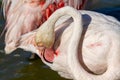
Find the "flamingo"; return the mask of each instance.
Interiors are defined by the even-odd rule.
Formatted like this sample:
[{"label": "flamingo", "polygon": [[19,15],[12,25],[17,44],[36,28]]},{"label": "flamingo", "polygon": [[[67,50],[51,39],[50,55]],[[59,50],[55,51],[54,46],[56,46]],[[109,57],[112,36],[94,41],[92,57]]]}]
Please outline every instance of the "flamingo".
[{"label": "flamingo", "polygon": [[[46,22],[42,24],[39,28],[26,34],[21,36],[18,42],[18,43],[17,47],[23,49],[27,51],[30,51],[37,54],[46,65],[47,65],[53,70],[57,71],[61,76],[70,79],[81,80],[113,80],[120,79],[120,60],[119,55],[120,41],[119,43],[120,38],[119,33],[120,35],[120,22],[118,21],[114,18],[110,16],[107,16],[103,14],[91,11],[82,10],[78,11],[68,6],[57,10],[50,16]],[[61,23],[61,21],[65,22],[55,27],[56,23]],[[63,21],[66,17],[67,21]],[[65,15],[70,15],[68,16],[64,16]],[[73,20],[70,18],[71,16]],[[64,17],[60,18],[62,16]]]},{"label": "flamingo", "polygon": [[[66,37],[70,37],[68,41],[67,39],[68,45],[66,49],[67,67],[71,70],[67,72],[70,73],[71,71],[71,74],[75,80],[113,80],[120,79],[120,53],[119,47],[120,49],[120,35],[119,37],[120,31],[120,23],[116,20],[114,19],[110,20],[111,17],[100,14],[98,14],[90,12],[83,12],[90,16],[92,20],[91,21],[85,34],[83,41],[83,43],[80,42],[82,37],[83,24],[82,21],[84,17],[81,16],[82,11],[78,12],[72,8],[66,7],[53,14],[43,26],[38,29],[36,37],[36,41],[38,46],[45,46],[45,48],[51,49],[55,40],[54,37],[55,37],[54,28],[48,26],[50,26],[50,25],[54,27],[54,25],[58,18],[63,15],[67,14],[72,16],[74,21],[73,25],[74,27],[71,34],[66,36]],[[91,70],[94,74],[88,72],[84,67],[83,63],[89,68],[87,69],[91,69],[90,72]],[[98,17],[99,17],[99,20],[95,18],[93,18],[93,15]],[[59,59],[59,64],[61,65],[60,61]],[[98,24],[99,22],[103,25]],[[61,45],[62,43],[63,39],[62,41],[61,39]],[[82,50],[78,49],[81,48],[82,48]],[[95,74],[99,74],[100,75],[95,75]],[[58,13],[61,12],[61,14]],[[81,46],[79,45],[80,43],[81,45]],[[59,51],[61,52],[63,50]],[[63,54],[62,53],[58,53],[61,54]],[[62,12],[63,10],[63,14]],[[46,32],[45,30],[46,28]],[[64,47],[63,45],[62,47]],[[61,59],[63,59],[62,57]],[[54,63],[53,64],[54,66]]]},{"label": "flamingo", "polygon": [[17,41],[18,41],[20,36],[38,28],[41,24],[45,22],[54,11],[58,9],[67,5],[69,5],[77,9],[82,9],[84,6],[86,0],[81,0],[83,1],[79,0],[3,0],[3,12],[6,19],[6,25],[4,29],[4,32],[6,29],[5,40],[5,50],[6,54],[8,54],[12,52],[17,49]]}]

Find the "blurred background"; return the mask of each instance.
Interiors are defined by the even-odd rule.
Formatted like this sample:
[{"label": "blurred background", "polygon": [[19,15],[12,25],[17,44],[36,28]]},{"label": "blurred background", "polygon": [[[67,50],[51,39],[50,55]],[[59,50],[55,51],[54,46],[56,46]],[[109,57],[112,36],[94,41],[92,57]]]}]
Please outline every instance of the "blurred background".
[{"label": "blurred background", "polygon": [[[1,38],[0,36],[0,80],[68,80],[63,78],[62,78],[55,72],[49,69],[50,68],[46,66],[46,65],[42,63],[40,59],[30,60],[28,59],[31,53],[27,52],[25,52],[19,49],[20,50],[17,50],[11,54],[9,55],[5,55],[3,48],[4,50],[4,40],[3,42],[4,38],[4,34]],[[116,17],[120,22],[120,0],[88,0],[87,4],[86,9],[91,10],[93,10],[99,12]],[[5,24],[5,21],[3,17],[2,10],[1,8],[0,15],[0,35],[3,29]],[[0,0],[0,6],[2,2],[2,1],[3,0]]]}]

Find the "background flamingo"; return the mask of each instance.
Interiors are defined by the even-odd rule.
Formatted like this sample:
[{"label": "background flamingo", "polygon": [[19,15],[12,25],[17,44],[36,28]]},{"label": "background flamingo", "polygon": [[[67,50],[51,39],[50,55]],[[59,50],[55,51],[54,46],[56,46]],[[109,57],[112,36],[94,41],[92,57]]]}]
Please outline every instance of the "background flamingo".
[{"label": "background flamingo", "polygon": [[17,45],[17,41],[18,41],[20,36],[29,32],[33,30],[38,28],[41,24],[45,22],[54,11],[58,9],[67,5],[73,6],[74,8],[78,9],[82,9],[84,7],[85,1],[85,0],[55,0],[3,0],[3,9],[4,15],[6,18],[6,25],[4,29],[5,31],[6,29],[5,40],[5,51],[6,53],[10,53],[15,50]]},{"label": "background flamingo", "polygon": [[[116,62],[119,58],[112,58],[114,59],[113,63],[117,64],[115,69],[113,65],[114,64],[111,64],[107,61],[107,57],[110,57],[110,55],[108,56],[110,47],[112,50],[111,41],[114,41],[115,41],[116,47],[112,49],[114,49],[114,51],[119,48],[119,44],[120,24],[115,18],[98,13],[89,11],[82,11],[78,12],[72,8],[67,7],[56,11],[40,28],[21,36],[18,42],[19,43],[17,47],[29,51],[36,53],[41,58],[43,62],[49,66],[54,70],[58,72],[61,76],[66,78],[73,79],[75,78],[76,80],[83,79],[87,77],[89,78],[86,79],[101,80],[107,80],[108,78],[112,80],[119,79],[119,62],[120,61]],[[61,25],[57,27],[55,27],[55,22],[58,20],[57,24],[58,23],[61,23],[59,22],[65,19],[69,19]],[[113,75],[108,71],[107,75],[103,73],[110,68],[106,66],[109,64],[111,65],[108,66],[113,67],[111,71],[115,74]],[[58,19],[61,16],[65,15],[66,14],[72,15],[72,16],[74,20],[73,22],[70,16],[65,16],[59,20]],[[104,74],[104,76],[96,77],[95,74],[100,75]],[[88,77],[87,75],[90,75],[89,73],[92,73],[90,74],[94,77]],[[80,30],[84,25],[83,30],[83,32],[81,31]],[[79,39],[80,35],[81,32],[82,34],[81,39]],[[78,29],[75,27],[79,26],[78,27],[80,26],[80,29]],[[81,73],[77,72],[78,68]],[[71,41],[75,39],[75,42]],[[68,14],[68,11],[72,11],[70,12]],[[79,18],[80,15],[83,16]],[[54,27],[55,29],[55,34],[54,31]],[[79,31],[74,31],[74,30],[78,30]],[[113,39],[113,35],[115,36]],[[77,55],[77,51],[79,52]],[[76,52],[76,54],[72,54]],[[120,52],[114,54],[118,54]],[[75,61],[77,62],[73,62],[73,60]],[[109,33],[110,31],[110,34],[106,34]],[[79,23],[79,22],[81,22],[83,23]],[[79,51],[83,50],[82,51],[82,52]],[[98,19],[99,16],[99,21]],[[35,38],[36,35],[36,40]],[[54,45],[53,43],[54,40]],[[82,76],[80,75],[83,74]],[[82,17],[82,21],[81,20]]]}]

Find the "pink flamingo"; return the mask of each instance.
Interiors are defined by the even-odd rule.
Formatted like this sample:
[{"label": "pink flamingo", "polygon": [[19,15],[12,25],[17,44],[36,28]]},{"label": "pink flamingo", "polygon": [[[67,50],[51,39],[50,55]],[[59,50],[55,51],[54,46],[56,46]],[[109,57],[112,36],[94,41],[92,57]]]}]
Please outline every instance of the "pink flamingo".
[{"label": "pink flamingo", "polygon": [[[83,11],[85,10],[78,11],[70,7],[65,7],[54,12],[49,18],[46,22],[42,24],[39,28],[24,35],[20,37],[17,47],[37,54],[45,64],[49,66],[51,69],[56,71],[63,77],[71,79],[80,80],[82,79],[87,80],[113,80],[120,79],[120,54],[119,56],[120,50],[119,51],[120,45],[120,35],[119,37],[120,31],[120,22],[118,21],[114,18],[113,17],[104,15],[96,12],[88,11]],[[59,26],[55,27],[56,22],[60,24]],[[73,20],[69,17],[72,16]],[[65,15],[71,15],[69,16],[64,16]],[[66,21],[64,22],[64,20],[68,20]],[[62,20],[64,23],[61,22]],[[62,16],[64,17],[60,18]]]},{"label": "pink flamingo", "polygon": [[[70,76],[70,78],[77,80],[116,80],[120,79],[120,48],[120,22],[113,18],[109,16],[106,16],[102,14],[88,11],[82,11],[78,12],[78,11],[74,9],[69,7],[65,7],[56,11],[38,30],[36,34],[36,44],[40,47],[44,47],[42,50],[42,55],[47,54],[45,55],[49,55],[53,53],[51,52],[48,53],[47,51],[55,50],[53,48],[53,47],[55,40],[55,36],[54,27],[55,23],[59,18],[60,17],[66,14],[72,16],[74,23],[71,23],[70,28],[67,28],[62,34],[59,46],[56,51],[59,51],[59,55],[58,56],[54,56],[53,64],[50,67],[55,70],[58,70],[62,76],[66,74]],[[89,15],[90,18],[91,16],[91,21],[87,26],[87,19],[85,19],[87,17],[83,17],[81,13]],[[84,25],[88,27],[85,32],[82,31],[86,29],[82,29]],[[84,18],[85,20],[86,22],[84,23]],[[68,32],[65,34],[63,33]],[[40,53],[37,54],[40,55]],[[47,59],[48,56],[46,56]],[[84,33],[84,37],[83,35]],[[61,66],[62,64],[62,68]]]}]

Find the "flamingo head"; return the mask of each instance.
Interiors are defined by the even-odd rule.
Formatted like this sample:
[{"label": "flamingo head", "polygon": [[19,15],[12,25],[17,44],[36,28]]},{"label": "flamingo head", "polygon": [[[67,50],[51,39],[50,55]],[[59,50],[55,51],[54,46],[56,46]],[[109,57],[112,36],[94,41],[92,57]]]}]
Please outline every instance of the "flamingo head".
[{"label": "flamingo head", "polygon": [[50,26],[46,25],[46,23],[45,23],[40,27],[39,28],[36,34],[35,41],[37,45],[37,46],[41,47],[40,46],[48,48],[52,48],[53,44],[54,44],[55,36],[54,28]]}]

